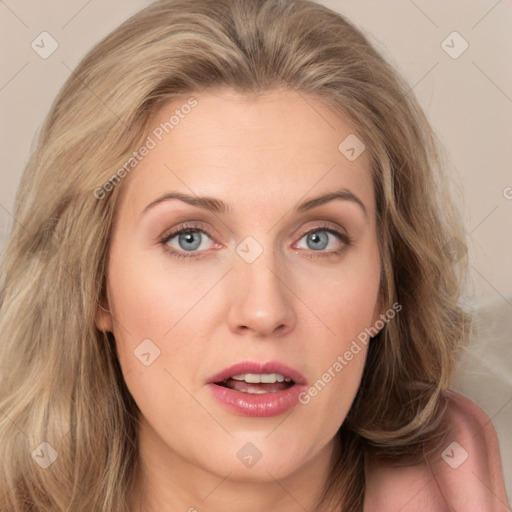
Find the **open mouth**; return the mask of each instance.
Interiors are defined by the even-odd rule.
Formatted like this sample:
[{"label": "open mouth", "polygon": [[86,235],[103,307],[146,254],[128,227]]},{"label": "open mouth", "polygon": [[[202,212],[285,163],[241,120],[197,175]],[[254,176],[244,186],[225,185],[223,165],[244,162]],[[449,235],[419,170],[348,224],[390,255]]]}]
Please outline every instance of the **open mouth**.
[{"label": "open mouth", "polygon": [[247,373],[232,376],[219,382],[215,382],[216,385],[237,391],[250,394],[257,394],[274,393],[285,390],[295,385],[295,382],[290,378],[278,373],[262,374],[255,374]]},{"label": "open mouth", "polygon": [[299,404],[299,395],[306,388],[307,380],[299,371],[282,362],[276,361],[261,362],[253,361],[243,361],[229,367],[210,377],[206,382],[216,400],[229,411],[236,414],[251,417],[270,417],[282,414]]}]

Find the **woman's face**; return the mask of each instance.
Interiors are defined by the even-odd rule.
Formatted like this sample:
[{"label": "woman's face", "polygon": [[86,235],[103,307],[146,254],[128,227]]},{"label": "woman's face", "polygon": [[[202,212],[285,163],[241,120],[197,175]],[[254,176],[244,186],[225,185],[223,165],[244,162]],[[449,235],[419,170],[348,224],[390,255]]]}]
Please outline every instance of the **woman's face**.
[{"label": "woman's face", "polygon": [[332,439],[345,418],[359,386],[366,355],[366,344],[353,342],[365,329],[374,325],[382,311],[379,299],[380,266],[374,195],[367,153],[352,134],[354,130],[317,99],[283,89],[255,96],[224,90],[192,95],[166,105],[157,114],[145,149],[138,150],[139,164],[123,179],[109,255],[107,285],[112,316],[98,312],[97,327],[114,332],[119,358],[127,385],[141,411],[140,444],[142,459],[162,473],[176,470],[175,479],[188,478],[192,470],[234,480],[282,480],[305,467],[327,460],[333,446]]}]

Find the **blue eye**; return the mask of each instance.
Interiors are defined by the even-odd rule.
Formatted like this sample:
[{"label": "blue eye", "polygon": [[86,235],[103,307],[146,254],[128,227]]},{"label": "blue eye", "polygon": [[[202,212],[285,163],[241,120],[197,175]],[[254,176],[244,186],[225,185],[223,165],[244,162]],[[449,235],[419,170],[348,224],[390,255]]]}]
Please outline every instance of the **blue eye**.
[{"label": "blue eye", "polygon": [[328,245],[329,241],[329,234],[324,231],[307,233],[306,237],[308,248],[315,250],[321,250],[325,249]]},{"label": "blue eye", "polygon": [[177,235],[180,248],[186,251],[192,251],[197,249],[201,244],[202,233],[195,231],[197,232],[191,232],[181,233]]},{"label": "blue eye", "polygon": [[341,242],[344,247],[349,243],[348,237],[331,228],[317,228],[310,231],[301,238],[301,241],[305,239],[306,247],[298,245],[298,248],[305,248],[316,252],[331,249],[331,252],[339,252],[339,245]]},{"label": "blue eye", "polygon": [[184,227],[166,236],[160,241],[166,251],[177,257],[193,257],[209,248],[208,241],[210,242],[210,247],[213,243],[211,237],[203,230],[196,227],[188,226],[190,227]]}]

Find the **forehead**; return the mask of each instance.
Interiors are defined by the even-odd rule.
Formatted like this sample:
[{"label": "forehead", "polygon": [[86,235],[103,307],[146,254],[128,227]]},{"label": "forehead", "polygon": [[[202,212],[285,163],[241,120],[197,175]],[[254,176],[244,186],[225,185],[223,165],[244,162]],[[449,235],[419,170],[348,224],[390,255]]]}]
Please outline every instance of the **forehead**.
[{"label": "forehead", "polygon": [[371,211],[373,207],[373,188],[368,158],[365,151],[352,162],[346,155],[345,141],[358,141],[355,129],[317,97],[284,88],[259,94],[240,93],[228,90],[186,95],[169,102],[154,113],[147,141],[149,150],[122,184],[121,204],[129,199],[130,208],[140,211],[157,195],[173,190],[219,198],[233,204],[235,209],[275,202],[282,205],[335,189],[346,188],[361,197]]}]

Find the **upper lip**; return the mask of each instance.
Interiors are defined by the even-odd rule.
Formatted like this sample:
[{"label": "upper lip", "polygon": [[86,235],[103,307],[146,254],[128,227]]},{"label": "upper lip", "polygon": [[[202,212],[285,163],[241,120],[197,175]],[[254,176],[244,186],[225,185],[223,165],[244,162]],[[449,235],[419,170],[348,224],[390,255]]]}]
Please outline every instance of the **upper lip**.
[{"label": "upper lip", "polygon": [[250,361],[244,361],[233,365],[222,370],[208,379],[208,383],[216,383],[221,382],[233,376],[250,373],[253,374],[265,374],[278,373],[293,380],[297,384],[305,385],[307,382],[304,376],[297,370],[284,363],[277,361],[262,362]]}]

